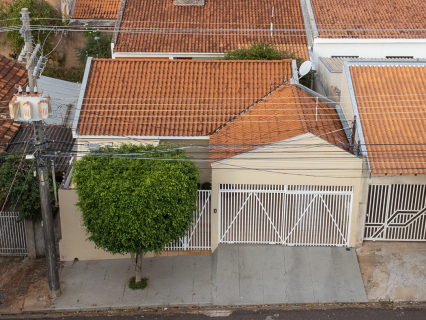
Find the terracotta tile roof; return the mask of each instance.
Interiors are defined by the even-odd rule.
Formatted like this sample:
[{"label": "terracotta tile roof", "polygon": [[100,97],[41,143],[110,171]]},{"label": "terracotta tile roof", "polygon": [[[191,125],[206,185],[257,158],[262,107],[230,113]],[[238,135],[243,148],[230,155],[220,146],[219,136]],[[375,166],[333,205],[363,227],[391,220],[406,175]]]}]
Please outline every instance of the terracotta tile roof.
[{"label": "terracotta tile roof", "polygon": [[396,62],[394,66],[378,63],[374,66],[349,66],[362,128],[366,144],[367,154],[373,174],[426,174],[426,169],[426,68],[424,64],[420,67],[414,65],[408,66],[398,66]]},{"label": "terracotta tile roof", "polygon": [[72,18],[75,19],[117,19],[119,8],[120,8],[121,0],[76,0],[74,11]]},{"label": "terracotta tile roof", "polygon": [[148,136],[206,136],[266,95],[285,80],[291,78],[291,60],[271,61],[244,61],[206,60],[190,61],[186,60],[150,61],[143,60],[93,59],[77,129],[79,135],[125,135]]},{"label": "terracotta tile roof", "polygon": [[4,144],[7,144],[19,127],[19,123],[14,122],[12,119],[9,119],[9,111],[8,102],[18,90],[15,86],[25,84],[27,78],[27,74],[25,67],[1,55],[0,56],[0,151],[3,151],[5,148]]},{"label": "terracotta tile roof", "polygon": [[[49,143],[47,151],[52,153],[58,151],[66,154],[62,157],[58,156],[53,158],[56,172],[63,172],[67,171],[71,157],[68,156],[72,154],[75,140],[72,135],[72,129],[61,126],[47,126],[45,131],[46,139],[49,141],[53,140],[58,142]],[[11,145],[8,146],[5,151],[9,153],[17,152],[25,147],[25,143],[33,137],[34,130],[32,126],[20,126],[16,133],[10,141]],[[33,144],[29,142],[27,149],[27,153],[34,153],[35,149]]]},{"label": "terracotta tile roof", "polygon": [[423,0],[317,0],[311,0],[316,23],[321,37],[330,37],[337,38],[341,37],[372,38],[425,38],[426,20],[426,2]]},{"label": "terracotta tile roof", "polygon": [[210,152],[210,161],[215,162],[277,142],[282,141],[310,132],[333,144],[345,149],[348,143],[337,113],[333,107],[320,101],[316,110],[316,98],[295,86],[279,88],[263,100],[210,136],[210,146],[214,146]]},{"label": "terracotta tile roof", "polygon": [[[258,42],[273,42],[282,49],[292,49],[297,52],[301,58],[308,60],[307,41],[300,0],[207,0],[204,6],[175,6],[172,0],[127,0],[120,29],[133,28],[148,28],[148,31],[135,33],[120,32],[113,51],[120,52],[166,52],[175,53],[179,52],[200,53],[221,53],[234,48],[238,48]],[[296,31],[275,31],[272,38],[270,35],[271,21],[275,30],[282,29],[296,29]],[[274,6],[274,17],[270,16]]]}]

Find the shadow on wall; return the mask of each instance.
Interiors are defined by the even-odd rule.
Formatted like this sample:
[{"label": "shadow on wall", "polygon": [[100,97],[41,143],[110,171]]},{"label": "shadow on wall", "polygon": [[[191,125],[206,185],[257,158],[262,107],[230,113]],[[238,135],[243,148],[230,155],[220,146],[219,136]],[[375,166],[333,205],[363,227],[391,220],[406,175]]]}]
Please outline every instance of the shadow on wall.
[{"label": "shadow on wall", "polygon": [[[45,245],[43,229],[42,223],[41,221],[35,222],[30,221],[26,221],[27,246],[28,246],[29,257],[32,259],[45,257]],[[54,215],[54,229],[56,249],[59,253],[59,241],[61,238],[61,231],[60,216],[59,212]]]}]

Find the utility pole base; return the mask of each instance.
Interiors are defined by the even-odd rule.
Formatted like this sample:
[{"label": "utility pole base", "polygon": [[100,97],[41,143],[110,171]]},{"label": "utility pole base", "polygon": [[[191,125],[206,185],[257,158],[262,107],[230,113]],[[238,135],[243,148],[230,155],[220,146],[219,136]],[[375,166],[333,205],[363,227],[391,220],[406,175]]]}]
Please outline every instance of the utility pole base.
[{"label": "utility pole base", "polygon": [[58,298],[61,294],[61,290],[51,291],[49,289],[49,298],[52,299]]}]

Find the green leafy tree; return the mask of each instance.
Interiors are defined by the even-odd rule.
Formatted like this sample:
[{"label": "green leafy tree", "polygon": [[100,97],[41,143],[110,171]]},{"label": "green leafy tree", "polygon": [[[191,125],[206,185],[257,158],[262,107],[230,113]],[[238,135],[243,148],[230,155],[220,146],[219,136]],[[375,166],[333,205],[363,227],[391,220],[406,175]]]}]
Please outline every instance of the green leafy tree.
[{"label": "green leafy tree", "polygon": [[[16,57],[20,53],[24,45],[24,40],[19,32],[19,28],[22,24],[21,17],[21,8],[28,8],[30,13],[31,25],[46,26],[54,26],[62,23],[62,15],[57,11],[45,0],[16,0],[10,3],[3,1],[0,4],[0,20],[3,20],[3,26],[8,27],[18,27],[6,32],[6,39],[4,42],[12,52],[11,56]],[[43,53],[46,54],[52,50],[53,46],[51,39],[54,33],[47,31],[33,31],[32,35],[36,43],[44,44],[43,49]]]},{"label": "green leafy tree", "polygon": [[[34,176],[33,172],[36,170],[36,165],[34,160],[26,160],[24,155],[21,166],[19,166],[23,153],[23,151],[11,154],[4,153],[0,153],[1,168],[0,166],[0,203],[3,203],[6,199],[7,195],[9,194],[5,208],[9,210],[15,210],[20,212],[19,220],[27,219],[25,220],[40,221],[41,219],[41,207],[39,186],[38,177]],[[50,185],[50,194],[52,202],[52,211],[54,212],[58,210],[54,206],[54,191],[52,182]],[[16,173],[15,180],[11,189],[10,188],[14,179]],[[49,180],[51,181],[52,177],[49,172]],[[56,187],[59,187],[58,182]]]},{"label": "green leafy tree", "polygon": [[[236,49],[225,52],[224,60],[276,60],[289,59],[296,60],[298,67],[305,61],[302,58],[298,57],[297,52],[292,51],[278,50],[274,44],[270,42],[262,42],[260,43],[255,43],[250,46],[239,49]],[[300,79],[300,83],[306,86],[310,86],[312,79],[312,73],[309,73]]]},{"label": "green leafy tree", "polygon": [[81,68],[85,68],[87,57],[102,58],[111,58],[111,36],[103,34],[97,30],[86,25],[84,27],[84,34],[86,38],[86,43],[84,47],[80,48],[76,48],[78,60]]},{"label": "green leafy tree", "polygon": [[193,213],[196,208],[197,190],[199,171],[196,165],[188,156],[185,150],[175,145],[144,146],[140,145],[123,144],[116,148],[104,147],[97,151],[93,151],[74,163],[73,183],[74,181],[79,199],[77,205],[82,213],[82,217],[90,240],[94,242],[97,247],[114,254],[123,254],[130,253],[136,270],[136,284],[142,280],[142,255],[149,251],[159,252],[167,245],[185,235],[193,218]]}]

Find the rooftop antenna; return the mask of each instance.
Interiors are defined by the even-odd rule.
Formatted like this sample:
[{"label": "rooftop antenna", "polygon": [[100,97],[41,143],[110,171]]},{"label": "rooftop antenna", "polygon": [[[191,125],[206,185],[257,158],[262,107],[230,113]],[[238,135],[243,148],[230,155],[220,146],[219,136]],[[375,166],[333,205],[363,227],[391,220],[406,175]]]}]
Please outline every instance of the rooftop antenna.
[{"label": "rooftop antenna", "polygon": [[309,73],[312,68],[312,63],[309,61],[305,61],[300,67],[298,72],[299,74],[299,79],[306,75],[308,73]]}]

